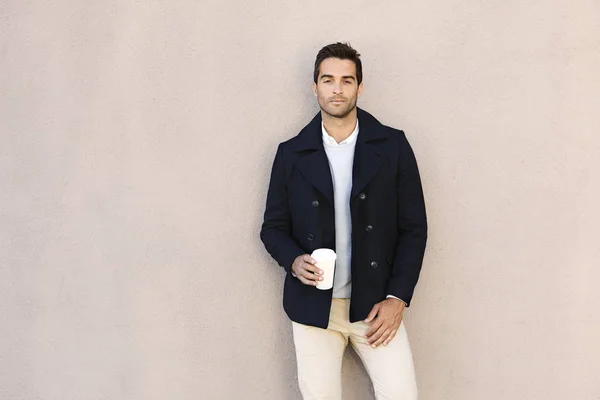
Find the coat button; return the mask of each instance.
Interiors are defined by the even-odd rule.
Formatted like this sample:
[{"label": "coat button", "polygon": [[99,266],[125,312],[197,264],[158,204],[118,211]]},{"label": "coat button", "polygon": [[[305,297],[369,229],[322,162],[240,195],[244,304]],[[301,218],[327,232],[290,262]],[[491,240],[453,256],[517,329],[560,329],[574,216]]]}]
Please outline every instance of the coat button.
[{"label": "coat button", "polygon": [[312,206],[316,208],[317,207],[319,206],[319,202],[316,200],[315,199],[312,203]]},{"label": "coat button", "polygon": [[376,268],[378,267],[378,263],[374,261],[372,261],[370,265],[371,265],[372,268]]},{"label": "coat button", "polygon": [[365,229],[367,232],[373,231],[371,230],[373,229],[372,225],[367,225]]},{"label": "coat button", "polygon": [[312,241],[314,239],[314,235],[312,234],[313,233],[309,234],[307,238],[308,238],[309,241]]},{"label": "coat button", "polygon": [[364,192],[362,192],[359,194],[359,198],[362,200],[365,200],[367,196],[366,195]]}]

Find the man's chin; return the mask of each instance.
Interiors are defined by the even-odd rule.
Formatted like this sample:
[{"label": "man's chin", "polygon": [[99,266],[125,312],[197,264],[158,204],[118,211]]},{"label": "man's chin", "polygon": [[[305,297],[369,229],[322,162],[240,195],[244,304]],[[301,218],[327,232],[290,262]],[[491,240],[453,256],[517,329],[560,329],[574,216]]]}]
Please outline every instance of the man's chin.
[{"label": "man's chin", "polygon": [[356,107],[357,106],[355,106],[348,109],[344,109],[342,110],[337,108],[329,107],[325,107],[327,108],[320,107],[322,111],[332,117],[341,119],[344,118],[350,114]]}]

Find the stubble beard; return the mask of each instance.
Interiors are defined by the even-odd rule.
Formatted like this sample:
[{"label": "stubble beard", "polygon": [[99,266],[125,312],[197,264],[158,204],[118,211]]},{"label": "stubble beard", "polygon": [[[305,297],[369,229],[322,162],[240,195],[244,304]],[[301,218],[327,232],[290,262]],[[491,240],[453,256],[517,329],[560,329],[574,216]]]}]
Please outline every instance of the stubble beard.
[{"label": "stubble beard", "polygon": [[347,99],[347,107],[343,109],[337,108],[327,101],[324,106],[322,103],[319,104],[321,111],[334,118],[342,119],[349,115],[356,107],[357,102],[355,97],[353,100]]}]

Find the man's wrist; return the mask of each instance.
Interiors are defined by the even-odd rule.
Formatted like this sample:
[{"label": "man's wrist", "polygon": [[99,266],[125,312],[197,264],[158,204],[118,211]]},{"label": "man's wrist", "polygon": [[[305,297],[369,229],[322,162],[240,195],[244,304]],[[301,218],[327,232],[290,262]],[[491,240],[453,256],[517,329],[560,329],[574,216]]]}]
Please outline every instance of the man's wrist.
[{"label": "man's wrist", "polygon": [[396,299],[400,301],[405,304],[404,305],[406,308],[407,304],[404,300],[403,300],[393,295],[388,295],[387,294],[386,299],[392,298]]}]

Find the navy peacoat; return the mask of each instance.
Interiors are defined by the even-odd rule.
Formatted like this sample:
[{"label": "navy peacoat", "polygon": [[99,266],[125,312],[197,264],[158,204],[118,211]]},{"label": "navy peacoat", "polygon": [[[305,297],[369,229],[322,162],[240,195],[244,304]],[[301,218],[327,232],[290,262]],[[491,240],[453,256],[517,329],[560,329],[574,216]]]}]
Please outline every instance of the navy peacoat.
[{"label": "navy peacoat", "polygon": [[[366,318],[373,306],[391,294],[410,304],[421,269],[427,238],[427,222],[422,187],[415,157],[403,131],[383,125],[369,113],[359,108],[357,112],[360,128],[355,149],[350,200],[352,231],[350,323]],[[284,310],[292,321],[327,329],[333,290],[320,290],[313,286],[305,285],[291,274],[291,266],[296,257],[319,248],[335,249],[334,193],[330,169],[322,140],[320,111],[297,136],[279,144],[272,168],[260,238],[269,253],[286,271],[283,299]]]}]

